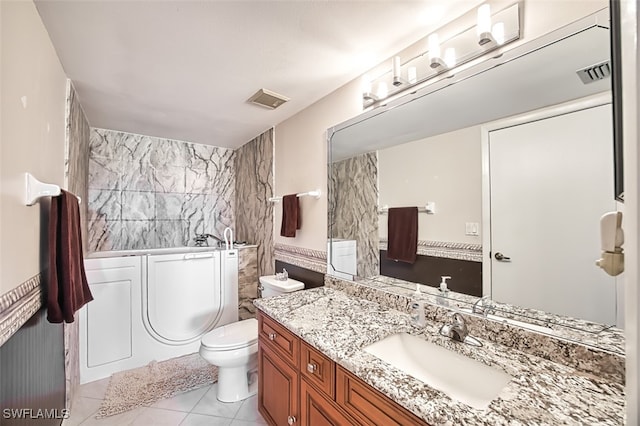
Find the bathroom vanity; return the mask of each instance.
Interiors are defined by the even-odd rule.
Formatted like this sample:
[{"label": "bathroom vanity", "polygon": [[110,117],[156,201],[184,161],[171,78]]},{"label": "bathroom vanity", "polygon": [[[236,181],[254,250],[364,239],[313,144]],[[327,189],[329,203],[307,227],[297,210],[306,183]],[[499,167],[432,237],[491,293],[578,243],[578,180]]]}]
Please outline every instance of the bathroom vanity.
[{"label": "bathroom vanity", "polygon": [[[554,346],[551,337],[501,324],[503,341],[512,339],[524,344],[518,348],[497,342],[478,331],[488,320],[465,314],[471,332],[482,342],[481,348],[459,343],[439,333],[441,326],[450,318],[451,310],[432,305],[426,307],[426,325],[420,326],[407,314],[408,298],[382,293],[360,297],[357,282],[346,291],[325,287],[255,301],[259,314],[259,410],[269,424],[334,424],[375,425],[458,424],[491,425],[520,423],[525,424],[581,424],[618,425],[624,423],[624,356],[576,344],[559,343],[565,350],[554,350],[574,360],[573,364],[531,354],[522,347]],[[508,374],[508,381],[486,405],[473,407],[460,401],[457,392],[483,392],[484,382],[476,382],[472,377],[444,391],[437,385],[417,379],[415,373],[406,365],[387,363],[366,350],[372,344],[396,334],[409,335],[451,352],[452,357],[460,355],[500,374]],[[417,359],[417,365],[439,369],[447,378],[448,363],[424,356]],[[406,347],[397,344],[396,351],[405,351]]]}]

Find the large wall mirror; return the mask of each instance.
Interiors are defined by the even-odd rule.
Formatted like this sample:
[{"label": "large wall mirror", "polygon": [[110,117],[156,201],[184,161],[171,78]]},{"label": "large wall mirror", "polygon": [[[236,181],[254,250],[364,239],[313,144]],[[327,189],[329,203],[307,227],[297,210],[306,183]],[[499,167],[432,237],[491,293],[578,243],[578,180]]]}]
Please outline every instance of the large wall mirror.
[{"label": "large wall mirror", "polygon": [[[621,297],[616,279],[594,266],[600,255],[599,220],[603,213],[621,208],[615,201],[608,10],[593,15],[464,70],[329,129],[329,273],[342,278],[371,278],[414,289],[417,282],[436,289],[443,276],[450,276],[447,297],[474,303],[481,298],[491,298],[498,314],[502,305],[534,321],[546,312],[563,318],[563,322],[595,332],[619,325]],[[387,259],[387,207],[418,206],[418,259],[412,264]]]}]

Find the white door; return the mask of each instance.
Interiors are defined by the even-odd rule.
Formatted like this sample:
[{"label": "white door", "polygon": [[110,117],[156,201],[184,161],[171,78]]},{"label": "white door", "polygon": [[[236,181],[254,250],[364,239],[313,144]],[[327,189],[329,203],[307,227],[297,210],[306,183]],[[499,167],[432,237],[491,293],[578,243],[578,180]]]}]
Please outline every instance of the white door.
[{"label": "white door", "polygon": [[616,324],[616,292],[615,279],[594,265],[600,255],[599,220],[604,212],[617,210],[613,192],[613,149],[610,105],[605,105],[494,131],[489,133],[491,245],[491,297],[497,301],[593,321],[606,324]]}]

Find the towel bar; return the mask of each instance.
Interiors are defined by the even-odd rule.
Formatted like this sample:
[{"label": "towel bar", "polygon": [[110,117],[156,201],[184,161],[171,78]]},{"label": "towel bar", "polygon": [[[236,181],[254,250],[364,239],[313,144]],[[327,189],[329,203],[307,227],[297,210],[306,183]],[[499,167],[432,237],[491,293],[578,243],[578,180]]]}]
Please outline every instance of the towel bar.
[{"label": "towel bar", "polygon": [[[315,199],[319,199],[321,196],[321,190],[317,189],[319,190],[310,191],[302,193],[297,193],[296,195],[298,198],[306,196],[311,196],[315,198]],[[268,199],[268,201],[273,202],[279,202],[282,200],[282,196],[278,196],[276,197],[272,197]]]},{"label": "towel bar", "polygon": [[[418,207],[418,212],[422,213],[433,214],[435,213],[435,204],[436,203],[430,202],[424,207]],[[386,205],[378,209],[378,214],[384,214],[388,213],[389,206]]]},{"label": "towel bar", "polygon": [[[25,175],[25,205],[30,206],[34,205],[40,197],[51,197],[60,195],[61,191],[60,186],[53,184],[49,184],[41,182],[28,172]],[[76,195],[79,205],[81,202],[81,198]]]}]

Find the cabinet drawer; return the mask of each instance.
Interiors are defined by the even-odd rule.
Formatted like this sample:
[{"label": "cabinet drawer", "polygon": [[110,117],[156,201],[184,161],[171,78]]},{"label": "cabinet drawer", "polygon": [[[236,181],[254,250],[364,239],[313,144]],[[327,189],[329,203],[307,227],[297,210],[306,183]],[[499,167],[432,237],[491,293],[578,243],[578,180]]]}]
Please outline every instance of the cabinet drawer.
[{"label": "cabinet drawer", "polygon": [[274,349],[281,357],[295,367],[298,367],[300,342],[298,337],[281,325],[263,313],[259,312],[258,316],[259,328],[259,337],[267,347]]},{"label": "cabinet drawer", "polygon": [[427,425],[426,423],[402,407],[340,367],[337,367],[336,380],[336,403],[362,424],[375,426],[380,425],[404,425],[408,426],[423,425]]},{"label": "cabinet drawer", "polygon": [[345,415],[335,402],[331,401],[319,392],[312,386],[307,383],[307,379],[304,378],[300,380],[300,414],[302,426],[348,426],[357,425],[357,422]]},{"label": "cabinet drawer", "polygon": [[334,399],[335,395],[335,363],[319,352],[304,342],[301,342],[300,355],[300,369],[301,375],[320,390],[326,394],[330,399]]}]

